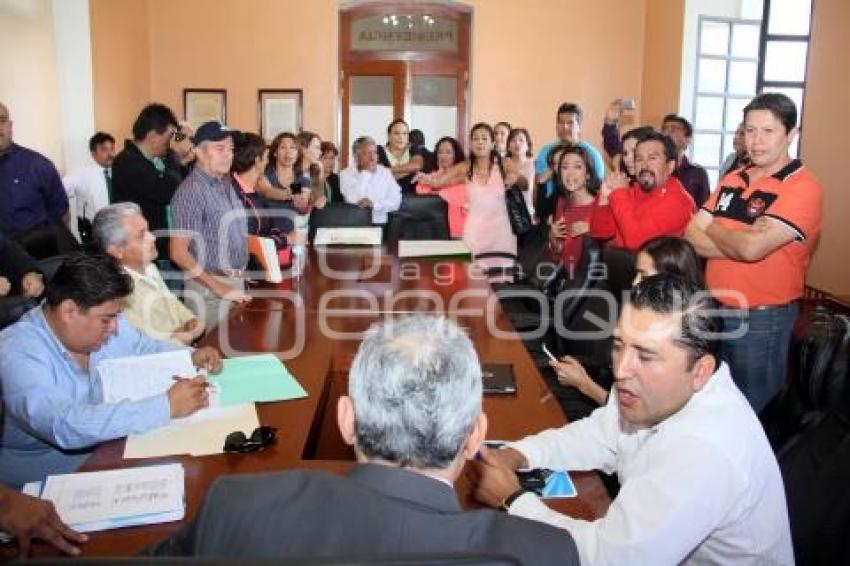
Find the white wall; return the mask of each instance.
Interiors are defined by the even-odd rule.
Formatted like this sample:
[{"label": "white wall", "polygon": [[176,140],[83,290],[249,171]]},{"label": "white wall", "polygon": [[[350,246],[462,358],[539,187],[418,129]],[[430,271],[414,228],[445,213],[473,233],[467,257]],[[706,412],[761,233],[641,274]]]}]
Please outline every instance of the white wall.
[{"label": "white wall", "polygon": [[0,0],[0,95],[0,100],[8,107],[14,126],[14,140],[19,144],[39,151],[58,164],[63,164],[59,91],[51,9],[51,0]]},{"label": "white wall", "polygon": [[56,164],[60,170],[71,171],[77,167],[91,163],[88,141],[94,132],[93,80],[92,75],[91,40],[89,21],[89,0],[51,0],[53,20],[54,42],[56,54],[56,71],[58,80],[61,132],[61,140],[65,162]]},{"label": "white wall", "polygon": [[0,83],[0,100],[8,106],[14,123],[14,141],[40,152],[53,161],[60,173],[89,162],[88,140],[93,133],[94,121],[88,0],[0,0]]}]

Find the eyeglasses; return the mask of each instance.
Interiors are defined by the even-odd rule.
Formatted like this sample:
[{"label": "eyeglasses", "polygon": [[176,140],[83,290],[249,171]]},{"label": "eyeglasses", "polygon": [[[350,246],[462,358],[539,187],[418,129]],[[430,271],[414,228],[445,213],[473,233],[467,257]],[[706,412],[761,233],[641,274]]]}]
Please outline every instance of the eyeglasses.
[{"label": "eyeglasses", "polygon": [[173,138],[176,143],[179,143],[183,141],[187,138],[187,135],[183,133],[180,131],[175,130],[173,133]]},{"label": "eyeglasses", "polygon": [[277,439],[276,435],[277,431],[276,427],[266,426],[260,426],[254,430],[250,437],[246,437],[244,433],[240,431],[236,431],[231,433],[226,437],[224,445],[224,452],[229,453],[249,453],[259,451],[275,443]]}]

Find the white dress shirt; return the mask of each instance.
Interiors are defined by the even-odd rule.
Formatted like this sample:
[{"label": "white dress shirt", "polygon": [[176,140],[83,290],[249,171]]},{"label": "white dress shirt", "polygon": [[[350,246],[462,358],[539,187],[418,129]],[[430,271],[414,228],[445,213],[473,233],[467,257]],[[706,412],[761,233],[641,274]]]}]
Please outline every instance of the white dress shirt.
[{"label": "white dress shirt", "polygon": [[340,192],[347,203],[357,204],[363,197],[372,200],[372,223],[377,224],[386,224],[389,212],[398,210],[401,203],[401,189],[388,168],[378,164],[374,172],[367,170],[358,170],[355,164],[339,172]]},{"label": "white dress shirt", "polygon": [[612,390],[608,403],[580,421],[532,436],[511,445],[526,456],[530,466],[554,469],[617,471],[622,487],[604,517],[592,522],[575,519],[551,510],[534,494],[524,494],[509,507],[512,514],[548,523],[569,530],[577,544],[582,564],[648,565],[685,564],[794,564],[784,488],[778,465],[760,424],[746,400],[734,384],[725,363],[680,411],[651,428],[637,430],[620,421],[616,391]]},{"label": "white dress shirt", "polygon": [[74,170],[62,179],[69,199],[76,196],[76,215],[91,220],[98,211],[109,204],[109,195],[103,167],[96,164]]}]

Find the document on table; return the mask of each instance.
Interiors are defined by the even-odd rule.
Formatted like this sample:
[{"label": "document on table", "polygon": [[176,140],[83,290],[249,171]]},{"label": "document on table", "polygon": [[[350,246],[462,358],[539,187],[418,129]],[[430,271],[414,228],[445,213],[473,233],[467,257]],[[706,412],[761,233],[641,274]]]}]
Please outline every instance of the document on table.
[{"label": "document on table", "polygon": [[453,256],[471,256],[471,249],[461,240],[400,240],[398,244],[398,252],[399,258],[403,258]]},{"label": "document on table", "polygon": [[[101,380],[103,398],[105,403],[115,403],[125,400],[135,401],[164,393],[175,383],[174,376],[189,378],[206,372],[194,367],[189,349],[175,351],[102,360],[97,367]],[[219,390],[211,388],[209,392],[210,406],[182,419],[172,421],[200,421],[218,418],[214,410],[218,407]]]},{"label": "document on table", "polygon": [[221,407],[250,402],[265,402],[287,400],[306,397],[307,393],[279,359],[272,353],[232,358],[223,360],[223,367],[220,373],[208,376],[209,380],[219,392],[217,401]]},{"label": "document on table", "polygon": [[340,245],[357,245],[380,246],[382,242],[382,229],[379,227],[344,227],[328,228],[322,227],[317,229],[313,244],[315,246]]},{"label": "document on table", "polygon": [[47,476],[40,498],[52,501],[62,521],[78,531],[88,532],[128,526],[160,523],[182,519],[185,511],[184,497],[185,487],[184,469],[180,463],[144,467]]},{"label": "document on table", "polygon": [[189,421],[185,419],[175,420],[169,425],[145,433],[128,436],[124,448],[123,459],[152,458],[175,455],[203,456],[223,453],[225,439],[231,432],[242,431],[247,437],[260,425],[254,403],[247,403],[228,407],[220,407],[209,411],[209,417],[202,420]]},{"label": "document on table", "polygon": [[198,373],[193,364],[190,351],[188,349],[146,355],[107,359],[101,361],[97,367],[102,382],[103,399],[105,403],[114,403],[124,400],[134,401],[158,395],[168,390],[174,383],[173,376],[194,377]]}]

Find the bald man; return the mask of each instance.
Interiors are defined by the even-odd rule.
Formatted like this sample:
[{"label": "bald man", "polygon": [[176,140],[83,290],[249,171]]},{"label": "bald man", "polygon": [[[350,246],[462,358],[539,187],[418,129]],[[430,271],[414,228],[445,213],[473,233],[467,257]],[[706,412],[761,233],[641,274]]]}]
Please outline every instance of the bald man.
[{"label": "bald man", "polygon": [[0,102],[0,231],[22,244],[30,254],[39,258],[75,250],[78,244],[67,228],[68,199],[60,177],[53,163],[40,153],[15,144],[13,140],[13,124],[8,107]]}]

